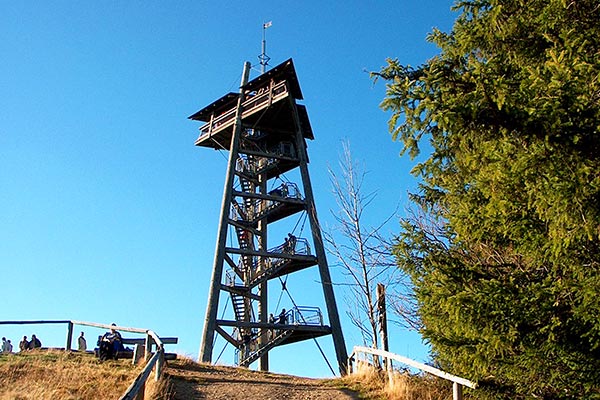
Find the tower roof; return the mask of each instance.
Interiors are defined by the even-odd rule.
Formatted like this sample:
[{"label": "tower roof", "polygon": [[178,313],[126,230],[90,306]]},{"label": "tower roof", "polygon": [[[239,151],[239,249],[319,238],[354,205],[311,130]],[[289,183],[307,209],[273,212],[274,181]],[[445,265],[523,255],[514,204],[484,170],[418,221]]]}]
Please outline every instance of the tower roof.
[{"label": "tower roof", "polygon": [[245,90],[253,91],[267,85],[272,80],[278,81],[287,80],[290,85],[291,94],[295,100],[303,100],[302,94],[295,70],[292,58],[290,58],[272,69],[260,75],[246,84],[244,87]]},{"label": "tower roof", "polygon": [[[290,58],[277,66],[252,80],[244,86],[244,90],[249,91],[254,91],[269,85],[270,80],[281,81],[286,80],[289,84],[291,96],[298,101],[303,99],[302,94],[295,70],[292,58]],[[239,96],[238,93],[230,92],[220,98],[197,112],[188,117],[189,119],[207,122],[210,120],[212,114],[219,114],[233,108]]]},{"label": "tower roof", "polygon": [[210,121],[211,114],[220,114],[229,110],[233,108],[240,94],[236,93],[230,92],[220,98],[207,106],[188,117],[188,119],[196,120],[206,122]]}]

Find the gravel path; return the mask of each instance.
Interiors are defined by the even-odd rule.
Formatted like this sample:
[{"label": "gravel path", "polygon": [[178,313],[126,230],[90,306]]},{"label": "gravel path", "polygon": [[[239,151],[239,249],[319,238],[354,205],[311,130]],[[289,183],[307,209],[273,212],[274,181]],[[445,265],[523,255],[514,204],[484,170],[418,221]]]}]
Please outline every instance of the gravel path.
[{"label": "gravel path", "polygon": [[171,399],[176,400],[205,399],[228,400],[245,400],[250,399],[273,400],[277,399],[296,400],[350,400],[359,398],[357,394],[345,389],[338,389],[330,386],[322,380],[260,372],[238,368],[202,365],[187,361],[181,362],[170,362],[166,372],[171,384]]}]

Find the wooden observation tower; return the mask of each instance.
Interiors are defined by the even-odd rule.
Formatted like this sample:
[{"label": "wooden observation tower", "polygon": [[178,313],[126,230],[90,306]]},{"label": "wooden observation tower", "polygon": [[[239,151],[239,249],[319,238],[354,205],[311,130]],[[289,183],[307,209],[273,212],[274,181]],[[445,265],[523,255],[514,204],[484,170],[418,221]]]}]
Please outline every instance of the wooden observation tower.
[{"label": "wooden observation tower", "polygon": [[[315,206],[309,173],[306,139],[314,139],[306,108],[297,102],[302,96],[293,61],[288,60],[248,82],[250,65],[246,61],[239,93],[229,93],[192,115],[190,119],[204,122],[195,145],[229,151],[227,173],[223,196],[215,255],[200,352],[201,361],[212,362],[215,334],[219,335],[236,348],[236,364],[247,367],[259,359],[261,370],[269,371],[268,353],[275,347],[328,335],[332,336],[340,373],[345,374],[347,355]],[[279,282],[283,276],[316,266],[320,275],[315,289],[321,285],[326,307],[326,317],[318,307],[295,306],[278,316],[278,310],[269,310],[269,283]],[[298,219],[299,213],[306,213],[310,228],[310,238],[298,237],[288,230],[287,236],[272,228],[274,222],[279,227],[287,221]],[[289,172],[299,177],[301,182],[278,181],[282,175]],[[222,316],[217,315],[220,300],[229,306]]]}]

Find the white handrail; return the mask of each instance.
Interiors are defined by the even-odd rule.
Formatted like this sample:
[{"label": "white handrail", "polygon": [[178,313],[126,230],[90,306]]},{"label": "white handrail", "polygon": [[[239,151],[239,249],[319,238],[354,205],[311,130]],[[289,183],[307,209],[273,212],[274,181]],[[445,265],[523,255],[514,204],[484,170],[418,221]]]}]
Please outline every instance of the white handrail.
[{"label": "white handrail", "polygon": [[453,382],[453,400],[462,400],[462,386],[466,386],[473,389],[477,389],[477,384],[467,379],[459,377],[433,367],[397,354],[377,349],[360,346],[355,346],[352,353],[348,359],[349,369],[351,372],[351,363],[354,359],[354,355],[360,353],[366,353],[383,357],[387,359],[395,360],[402,363],[429,373],[439,377]]},{"label": "white handrail", "polygon": [[368,353],[386,358],[392,359],[442,378],[475,389],[477,384],[467,379],[456,376],[420,362],[392,353],[386,351],[360,346],[354,346],[353,353],[363,352],[364,353]]}]

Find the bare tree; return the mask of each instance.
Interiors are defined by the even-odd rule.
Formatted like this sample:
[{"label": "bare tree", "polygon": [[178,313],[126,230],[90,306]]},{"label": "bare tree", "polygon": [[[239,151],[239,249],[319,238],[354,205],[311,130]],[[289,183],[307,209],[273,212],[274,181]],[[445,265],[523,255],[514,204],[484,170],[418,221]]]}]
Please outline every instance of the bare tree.
[{"label": "bare tree", "polygon": [[[388,293],[396,293],[399,285],[404,287],[408,281],[398,268],[392,250],[392,240],[383,234],[383,228],[396,215],[396,209],[378,225],[372,226],[366,224],[366,212],[376,198],[376,192],[365,193],[364,184],[366,171],[352,158],[348,142],[343,142],[343,149],[339,162],[340,176],[330,167],[329,172],[334,194],[338,207],[337,211],[332,211],[336,224],[324,233],[328,252],[335,257],[337,262],[342,268],[343,274],[349,279],[343,284],[350,288],[347,298],[348,314],[352,322],[360,331],[366,345],[378,348],[379,317],[377,307],[376,285],[381,282],[388,287]],[[392,294],[392,309],[401,311],[402,307]]]}]

